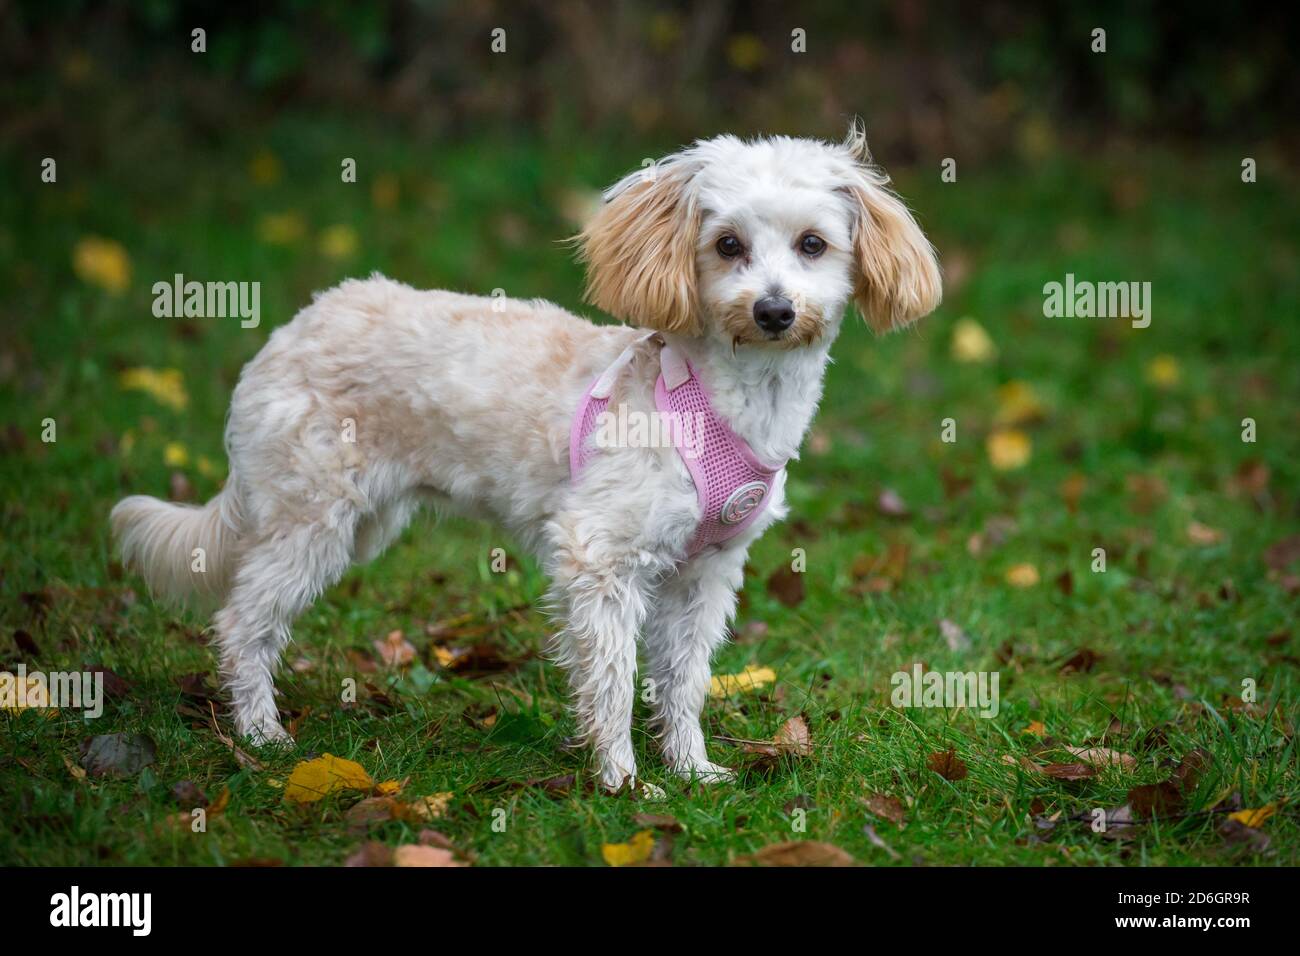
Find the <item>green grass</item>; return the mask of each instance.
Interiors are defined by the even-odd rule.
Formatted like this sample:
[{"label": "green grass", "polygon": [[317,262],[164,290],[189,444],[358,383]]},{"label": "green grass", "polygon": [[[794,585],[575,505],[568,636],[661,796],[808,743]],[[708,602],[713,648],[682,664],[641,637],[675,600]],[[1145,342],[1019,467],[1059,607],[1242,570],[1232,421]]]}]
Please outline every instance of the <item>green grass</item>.
[{"label": "green grass", "polygon": [[[869,821],[902,863],[1028,865],[1297,863],[1300,831],[1290,806],[1264,824],[1265,852],[1223,839],[1215,807],[1236,792],[1246,808],[1297,799],[1295,594],[1262,557],[1266,547],[1297,531],[1300,261],[1294,239],[1299,202],[1277,172],[1244,186],[1234,157],[1158,151],[963,171],[955,185],[919,168],[897,178],[944,255],[951,276],[945,306],[910,332],[877,341],[854,322],[838,342],[813,445],[791,469],[792,519],[754,546],[733,641],[718,654],[715,674],[768,665],[779,674],[774,689],[709,704],[706,729],[719,737],[770,738],[791,715],[807,716],[815,754],[761,764],[725,742],[711,745],[717,762],[746,768],[737,784],[703,788],[667,779],[640,723],[636,732],[642,770],[669,795],[654,805],[592,792],[586,756],[560,746],[571,733],[560,674],[540,657],[549,622],[535,608],[545,582],[499,531],[481,524],[421,520],[378,562],[354,570],[299,620],[287,659],[311,666],[281,675],[282,710],[299,724],[295,751],[264,754],[265,771],[244,770],[182,695],[176,679],[215,667],[199,635],[206,621],[161,609],[112,560],[105,515],[125,492],[167,495],[171,471],[183,471],[201,500],[220,486],[224,408],[239,369],[313,291],[376,269],[413,284],[546,297],[579,309],[580,272],[556,241],[573,231],[558,213],[568,189],[599,186],[655,149],[584,149],[525,140],[469,142],[422,153],[387,133],[301,119],[282,121],[258,141],[223,150],[125,139],[110,157],[61,164],[58,185],[38,185],[30,163],[0,162],[12,189],[0,194],[1,422],[0,662],[48,670],[101,663],[133,685],[100,719],[0,713],[0,862],[31,864],[339,864],[367,837],[348,831],[349,793],[303,808],[284,803],[282,786],[297,761],[327,752],[361,762],[376,780],[410,778],[405,794],[455,793],[439,829],[480,864],[601,864],[601,845],[629,839],[644,811],[672,814],[685,828],[664,851],[675,864],[724,864],[784,839],[826,840],[869,864],[896,862],[862,830]],[[1145,824],[1116,841],[1067,818],[1123,803],[1131,786],[1160,781],[1197,746],[1213,758],[1179,818]],[[243,331],[235,319],[155,320],[150,286],[178,271],[193,279],[261,280],[263,326]],[[890,675],[917,660],[936,670],[998,670],[1002,710],[990,720],[964,710],[891,708]],[[1133,331],[1124,320],[1042,318],[1042,285],[1072,272],[1080,278],[1152,282],[1153,326]],[[984,451],[1003,383],[1026,381],[1046,406],[1024,469],[995,472]],[[145,733],[157,743],[157,763],[127,780],[75,780],[79,743],[90,734]],[[1137,757],[1137,767],[1071,783],[1028,773],[1002,760],[1042,750],[1040,763],[1071,760],[1058,748],[1101,737],[1119,719],[1106,744]],[[133,263],[130,289],[116,297],[74,276],[71,249],[86,234],[119,240]],[[174,784],[187,779],[231,802],[203,835],[168,826]],[[182,371],[191,403],[180,413],[118,385],[121,369],[141,365]],[[488,642],[509,666],[486,677],[458,677],[433,663],[431,644]],[[399,628],[420,648],[422,665],[403,675],[360,671],[374,641]],[[996,362],[960,365],[949,354],[952,325],[972,315],[997,342]],[[764,584],[800,547],[806,552],[805,599],[788,608]],[[891,546],[908,551],[906,569],[889,592],[863,587],[863,569]],[[257,239],[263,214],[298,214],[307,234],[285,247]],[[340,261],[317,252],[318,232],[337,223],[355,228],[360,248]],[[908,803],[905,828],[869,816],[861,800],[876,791]],[[284,173],[274,185],[252,184],[247,161],[263,146],[278,155]],[[1233,475],[1248,462],[1268,467],[1268,490],[1254,497],[1234,490]],[[928,755],[951,747],[969,768],[953,783],[926,768]],[[163,464],[169,441],[215,463],[212,474]],[[400,201],[378,210],[368,185],[382,172],[398,178]],[[1179,381],[1164,388],[1147,381],[1148,363],[1161,354],[1177,361]],[[420,827],[391,821],[368,834],[389,845],[414,841]],[[886,486],[905,499],[910,517],[885,517],[874,504]],[[1061,674],[1061,662],[1083,647],[1102,655],[1086,673]],[[1004,575],[1021,562],[1037,567],[1040,584],[1014,589]],[[967,542],[995,521],[1010,530],[975,555]],[[570,793],[512,784],[576,773]],[[971,646],[952,651],[938,625],[947,618],[966,631]],[[1230,707],[1248,677],[1260,688],[1255,709]],[[1074,512],[1060,487],[1073,474],[1087,480]],[[339,183],[339,160],[356,155],[361,183]],[[1162,486],[1146,508],[1132,483],[1145,475]],[[1193,520],[1222,534],[1217,544],[1189,540]],[[356,707],[338,705],[346,677],[362,684]],[[495,546],[517,559],[505,575],[489,569]],[[426,624],[454,619],[450,637],[428,638]],[[57,420],[57,443],[40,442],[43,418]],[[1242,418],[1256,419],[1258,442],[1241,442]],[[1090,571],[1094,547],[1107,549],[1107,572]],[[941,421],[952,417],[958,441],[940,441]]]}]

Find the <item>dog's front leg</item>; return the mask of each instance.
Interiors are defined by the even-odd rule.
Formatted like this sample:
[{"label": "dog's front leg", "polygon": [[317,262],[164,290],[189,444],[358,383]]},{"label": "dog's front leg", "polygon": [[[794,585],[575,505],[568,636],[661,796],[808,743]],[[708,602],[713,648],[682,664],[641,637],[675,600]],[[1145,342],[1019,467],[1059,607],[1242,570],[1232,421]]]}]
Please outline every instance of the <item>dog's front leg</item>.
[{"label": "dog's front leg", "polygon": [[700,721],[710,684],[710,658],[726,637],[726,626],[735,609],[737,591],[742,582],[746,548],[736,547],[698,556],[662,583],[646,626],[646,644],[651,681],[650,696],[664,760],[677,775],[711,782],[730,779],[735,775],[727,768],[710,762]]},{"label": "dog's front leg", "polygon": [[567,618],[557,638],[559,662],[567,669],[577,721],[583,738],[593,750],[602,787],[615,792],[626,783],[636,784],[636,766],[630,733],[635,689],[637,636],[645,619],[648,577],[643,568],[624,562],[594,564],[574,562],[570,554],[562,572],[553,575],[553,593]]}]

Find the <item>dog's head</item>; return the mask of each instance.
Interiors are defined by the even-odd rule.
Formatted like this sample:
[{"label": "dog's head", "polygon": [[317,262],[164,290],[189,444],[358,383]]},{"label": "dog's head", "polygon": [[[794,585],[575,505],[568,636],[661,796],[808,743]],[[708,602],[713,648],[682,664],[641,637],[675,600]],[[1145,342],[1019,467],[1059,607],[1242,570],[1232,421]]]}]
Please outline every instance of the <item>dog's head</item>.
[{"label": "dog's head", "polygon": [[587,300],[618,318],[648,328],[723,339],[735,346],[798,348],[833,332],[850,297],[877,333],[903,327],[936,308],[942,293],[935,252],[902,202],[887,187],[888,177],[872,163],[862,130],[855,124],[842,144],[775,136],[746,143],[731,135],[700,142],[620,181],[605,194],[605,203],[577,238],[587,267]]}]

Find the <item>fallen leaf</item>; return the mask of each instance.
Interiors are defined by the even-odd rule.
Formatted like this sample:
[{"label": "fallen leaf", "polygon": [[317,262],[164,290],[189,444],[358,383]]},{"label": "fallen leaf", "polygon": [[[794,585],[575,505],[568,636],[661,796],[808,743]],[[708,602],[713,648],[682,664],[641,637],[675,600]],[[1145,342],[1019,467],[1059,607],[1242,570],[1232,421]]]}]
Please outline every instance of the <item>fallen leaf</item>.
[{"label": "fallen leaf", "polygon": [[1177,359],[1167,354],[1162,354],[1156,356],[1149,361],[1146,367],[1146,380],[1151,384],[1164,389],[1173,388],[1181,381],[1181,370]]},{"label": "fallen leaf", "polygon": [[955,748],[950,748],[946,751],[932,753],[927,758],[927,765],[930,770],[938,774],[945,779],[954,782],[964,779],[967,775],[967,768],[963,761],[955,755]]},{"label": "fallen leaf", "polygon": [[1081,673],[1090,672],[1103,655],[1089,648],[1085,647],[1077,650],[1063,661],[1059,669],[1062,674],[1074,672]]},{"label": "fallen leaf", "polygon": [[991,338],[981,325],[974,318],[965,317],[960,319],[954,324],[950,348],[952,358],[961,363],[988,363],[997,357],[997,349]]},{"label": "fallen leaf", "polygon": [[1021,733],[1042,737],[1046,731],[1045,725],[1042,722],[1036,721],[1031,721],[1029,725]]},{"label": "fallen leaf", "polygon": [[792,608],[796,607],[804,600],[805,592],[803,577],[802,573],[794,571],[789,565],[783,564],[770,575],[766,583],[767,591],[783,605]]},{"label": "fallen leaf", "polygon": [[740,693],[751,693],[773,683],[777,676],[772,668],[749,665],[740,673],[728,675],[714,675],[711,680],[709,695],[714,698],[723,698]]},{"label": "fallen leaf", "polygon": [[602,856],[607,865],[616,867],[636,864],[648,860],[654,848],[655,839],[653,829],[644,829],[633,835],[627,843],[602,845]]},{"label": "fallen leaf", "polygon": [[315,802],[332,793],[350,790],[370,791],[375,785],[367,772],[360,764],[325,753],[322,757],[298,763],[294,768],[285,787],[284,799],[290,802],[303,804]]},{"label": "fallen leaf", "polygon": [[1045,407],[1032,387],[1026,382],[1013,380],[999,387],[997,394],[998,406],[994,416],[994,424],[1000,427],[1014,427],[1040,421],[1045,417]]},{"label": "fallen leaf", "polygon": [[156,761],[156,746],[148,735],[118,733],[92,737],[81,743],[81,764],[91,778],[107,777],[121,778],[131,776]]},{"label": "fallen leaf", "polygon": [[1229,818],[1249,827],[1258,828],[1277,812],[1278,803],[1270,803],[1258,809],[1246,809],[1230,814]]},{"label": "fallen leaf", "polygon": [[1009,568],[1006,573],[1005,579],[1011,586],[1023,589],[1035,586],[1039,583],[1040,578],[1036,566],[1031,563],[1019,563]]},{"label": "fallen leaf", "polygon": [[1059,486],[1059,492],[1067,509],[1071,513],[1077,513],[1079,502],[1087,487],[1087,480],[1085,476],[1076,472],[1068,476]]},{"label": "fallen leaf", "polygon": [[73,269],[78,278],[89,284],[98,286],[113,295],[119,295],[129,287],[132,272],[130,257],[123,245],[115,240],[92,236],[87,236],[77,241],[73,249]]},{"label": "fallen leaf", "polygon": [[352,854],[348,857],[344,865],[348,867],[384,867],[393,865],[393,851],[387,846],[381,843],[373,841],[364,843]]},{"label": "fallen leaf", "polygon": [[845,867],[854,865],[855,861],[852,856],[840,848],[828,843],[808,840],[797,840],[784,842],[767,846],[752,854],[738,858],[736,864],[770,867]]},{"label": "fallen leaf", "polygon": [[1271,841],[1269,836],[1261,830],[1245,825],[1237,820],[1229,818],[1224,820],[1218,831],[1226,843],[1233,845],[1243,845],[1253,852],[1258,853],[1263,853],[1269,848]]},{"label": "fallen leaf", "polygon": [[1097,775],[1096,767],[1081,763],[1051,763],[1035,768],[1040,772],[1052,778],[1067,781],[1076,781],[1091,778]]},{"label": "fallen leaf", "polygon": [[452,851],[439,847],[416,844],[399,845],[392,855],[393,865],[397,867],[466,867],[467,863],[457,860]]},{"label": "fallen leaf", "polygon": [[870,793],[863,801],[868,811],[874,815],[900,826],[904,823],[906,812],[904,805],[897,797],[876,793]]},{"label": "fallen leaf", "polygon": [[1264,551],[1264,559],[1269,568],[1275,571],[1283,571],[1300,557],[1300,535],[1295,535],[1276,542]]},{"label": "fallen leaf", "polygon": [[1137,766],[1137,760],[1130,755],[1106,748],[1096,747],[1090,747],[1086,748],[1065,746],[1064,749],[1083,762],[1094,766],[1105,767],[1110,766],[1117,767],[1126,771],[1134,771]]},{"label": "fallen leaf", "polygon": [[1032,442],[1027,434],[1017,429],[1000,429],[990,433],[986,440],[986,451],[991,464],[996,470],[1005,471],[1020,469],[1028,464],[1032,455]]},{"label": "fallen leaf", "polygon": [[185,389],[182,373],[178,369],[171,368],[159,370],[145,367],[138,367],[125,370],[119,375],[119,384],[123,389],[143,391],[159,402],[177,411],[184,411],[188,404],[188,395]]},{"label": "fallen leaf", "polygon": [[405,637],[402,630],[394,630],[389,632],[385,638],[376,640],[372,643],[382,662],[391,667],[399,667],[407,665],[414,661],[417,655],[417,650]]}]

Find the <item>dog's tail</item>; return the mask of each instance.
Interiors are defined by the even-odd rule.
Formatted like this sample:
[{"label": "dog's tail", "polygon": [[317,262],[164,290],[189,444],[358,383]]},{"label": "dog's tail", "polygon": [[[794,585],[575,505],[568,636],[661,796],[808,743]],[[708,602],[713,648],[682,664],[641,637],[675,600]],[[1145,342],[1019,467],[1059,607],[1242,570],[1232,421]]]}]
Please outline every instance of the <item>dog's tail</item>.
[{"label": "dog's tail", "polygon": [[238,516],[232,477],[225,489],[205,505],[181,505],[142,495],[130,496],[118,502],[111,512],[110,522],[125,565],[142,575],[155,597],[168,602],[204,604],[223,599],[228,592],[238,543]]}]

